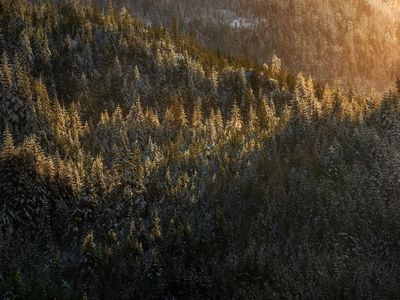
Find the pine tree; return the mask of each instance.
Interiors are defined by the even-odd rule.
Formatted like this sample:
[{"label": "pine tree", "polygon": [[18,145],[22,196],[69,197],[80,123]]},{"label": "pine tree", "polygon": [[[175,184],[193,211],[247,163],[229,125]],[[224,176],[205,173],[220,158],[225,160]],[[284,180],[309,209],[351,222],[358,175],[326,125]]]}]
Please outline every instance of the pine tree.
[{"label": "pine tree", "polygon": [[175,120],[176,120],[178,128],[185,128],[188,123],[187,117],[186,114],[184,107],[182,103],[178,104],[175,105],[178,105],[174,107]]},{"label": "pine tree", "polygon": [[103,158],[100,156],[98,156],[93,160],[90,172],[89,184],[94,195],[102,195],[106,190],[106,178],[104,168]]},{"label": "pine tree", "polygon": [[159,218],[157,210],[154,210],[152,213],[152,225],[151,236],[151,240],[156,241],[160,241],[161,237],[161,233],[160,218]]},{"label": "pine tree", "polygon": [[84,239],[82,247],[83,257],[80,265],[81,271],[81,278],[83,286],[83,291],[87,296],[92,296],[95,275],[98,263],[97,247],[95,243],[95,240],[93,231],[89,231],[86,235]]},{"label": "pine tree", "polygon": [[78,83],[78,98],[80,102],[89,102],[90,96],[90,92],[89,87],[88,80],[84,72],[82,74]]},{"label": "pine tree", "polygon": [[325,86],[323,91],[322,102],[322,110],[325,115],[325,119],[326,118],[330,116],[332,112],[333,106],[332,92],[329,86]]},{"label": "pine tree", "polygon": [[292,103],[293,119],[295,126],[297,132],[302,133],[307,132],[310,127],[312,123],[312,115],[311,100],[309,99],[310,93],[308,90],[306,82],[304,78],[303,74],[300,73],[297,77],[295,90],[293,102]]},{"label": "pine tree", "polygon": [[47,75],[50,73],[51,69],[51,52],[49,48],[47,35],[44,33],[42,28],[40,28],[36,31],[36,35],[34,40],[35,42],[34,48],[32,52],[33,52],[35,59],[35,68],[39,74],[42,74]]},{"label": "pine tree", "polygon": [[210,95],[214,101],[221,101],[221,99],[219,99],[218,94],[219,83],[218,78],[219,80],[219,75],[217,71],[213,68],[211,71],[210,78],[210,89],[209,93]]},{"label": "pine tree", "polygon": [[144,124],[145,118],[145,117],[141,103],[141,100],[139,96],[138,96],[132,106],[126,118],[126,121],[128,125],[136,125]]},{"label": "pine tree", "polygon": [[73,46],[73,42],[70,35],[67,34],[63,42],[63,46],[60,52],[59,58],[55,67],[60,70],[64,70],[63,72],[57,73],[57,91],[59,96],[64,97],[68,100],[72,99],[75,95],[76,89],[71,89],[71,87],[76,87],[80,73],[78,73],[78,66],[76,60]]},{"label": "pine tree", "polygon": [[272,77],[278,79],[279,74],[280,75],[282,63],[280,59],[275,55],[273,55],[272,60],[271,67]]},{"label": "pine tree", "polygon": [[21,37],[21,41],[22,47],[21,52],[20,50],[19,55],[21,59],[22,64],[29,70],[32,68],[34,60],[34,54],[31,45],[29,37],[28,32],[24,31]]},{"label": "pine tree", "polygon": [[113,64],[113,68],[110,80],[110,84],[109,99],[113,99],[113,100],[118,102],[122,100],[123,98],[122,91],[123,85],[122,72],[122,68],[118,57],[117,55]]},{"label": "pine tree", "polygon": [[37,116],[38,134],[40,138],[48,139],[47,138],[53,137],[52,126],[52,109],[46,86],[44,84],[41,79],[34,81],[33,92],[35,113]]},{"label": "pine tree", "polygon": [[11,127],[18,137],[22,137],[35,132],[37,124],[36,116],[34,110],[32,98],[31,84],[28,76],[21,65],[17,53],[14,60],[14,77],[12,89],[12,97],[9,101],[5,103],[5,110],[9,113],[6,118],[6,122]]},{"label": "pine tree", "polygon": [[260,125],[261,128],[266,130],[267,131],[272,130],[275,124],[275,117],[274,112],[270,107],[267,102],[267,98],[261,98],[260,101],[259,105],[258,112],[259,117],[258,117]]},{"label": "pine tree", "polygon": [[230,120],[228,121],[227,128],[231,133],[235,133],[241,130],[243,125],[243,123],[240,110],[236,103],[237,102],[234,102],[232,107],[230,115]]},{"label": "pine tree", "polygon": [[14,141],[11,133],[8,127],[7,126],[3,134],[2,143],[2,147],[1,156],[4,160],[5,159],[12,157],[15,153],[15,150]]},{"label": "pine tree", "polygon": [[198,99],[195,104],[193,109],[192,120],[191,124],[193,128],[197,129],[201,129],[202,127],[202,114],[201,101],[202,100]]},{"label": "pine tree", "polygon": [[248,128],[251,132],[255,132],[258,130],[259,126],[259,122],[258,117],[252,104],[251,103],[248,109]]},{"label": "pine tree", "polygon": [[[215,122],[216,128],[218,133],[222,133],[222,132],[224,128],[224,122],[220,108],[218,108],[215,115]],[[238,112],[238,108],[236,105],[237,109],[237,113]]]},{"label": "pine tree", "polygon": [[2,117],[0,123],[0,129],[4,129],[7,124],[8,126],[9,113],[8,109],[9,107],[12,95],[13,77],[11,66],[10,66],[7,54],[6,52],[3,52],[0,68],[0,105],[1,103],[0,112]]}]

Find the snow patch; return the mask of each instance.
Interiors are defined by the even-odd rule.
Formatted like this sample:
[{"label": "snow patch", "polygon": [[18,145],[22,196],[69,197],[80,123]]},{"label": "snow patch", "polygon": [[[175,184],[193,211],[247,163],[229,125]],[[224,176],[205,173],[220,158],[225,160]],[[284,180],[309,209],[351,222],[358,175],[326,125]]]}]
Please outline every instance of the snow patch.
[{"label": "snow patch", "polygon": [[234,28],[249,28],[258,24],[258,22],[247,18],[236,18],[232,21],[231,21],[229,25]]}]

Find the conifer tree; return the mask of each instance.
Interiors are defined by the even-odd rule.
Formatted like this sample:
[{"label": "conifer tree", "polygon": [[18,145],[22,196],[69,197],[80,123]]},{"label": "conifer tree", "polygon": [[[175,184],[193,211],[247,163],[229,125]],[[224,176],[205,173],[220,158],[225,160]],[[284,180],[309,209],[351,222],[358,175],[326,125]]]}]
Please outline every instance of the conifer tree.
[{"label": "conifer tree", "polygon": [[201,101],[202,100],[198,99],[195,104],[194,107],[192,117],[192,127],[196,129],[201,129],[202,127],[202,114]]},{"label": "conifer tree", "polygon": [[81,278],[83,286],[83,291],[85,295],[89,296],[93,295],[94,281],[97,264],[97,248],[95,242],[94,235],[93,231],[89,231],[85,237],[83,243],[82,248],[83,256],[81,264]]},{"label": "conifer tree", "polygon": [[21,37],[21,40],[22,48],[19,54],[20,57],[23,64],[26,68],[31,69],[33,65],[34,59],[34,54],[31,45],[28,33],[25,31],[24,31]]},{"label": "conifer tree", "polygon": [[230,119],[227,125],[228,129],[229,130],[234,133],[235,132],[239,131],[242,129],[243,123],[241,115],[240,109],[235,102],[232,107],[230,114]]},{"label": "conifer tree", "polygon": [[6,159],[12,157],[12,156],[15,152],[15,150],[14,141],[11,133],[8,127],[5,128],[2,139],[2,149],[1,154],[2,158]]},{"label": "conifer tree", "polygon": [[4,129],[6,125],[8,125],[9,114],[8,107],[9,107],[12,95],[13,76],[11,67],[9,63],[8,57],[6,52],[3,52],[0,71],[0,100],[1,108],[0,110],[2,118],[0,125],[0,129]]},{"label": "conifer tree", "polygon": [[43,32],[44,31],[40,29],[36,31],[36,35],[34,41],[35,41],[35,45],[33,51],[31,50],[33,53],[35,57],[35,67],[38,71],[39,74],[43,73],[44,75],[48,75],[51,69],[51,52],[49,48],[47,35]]}]

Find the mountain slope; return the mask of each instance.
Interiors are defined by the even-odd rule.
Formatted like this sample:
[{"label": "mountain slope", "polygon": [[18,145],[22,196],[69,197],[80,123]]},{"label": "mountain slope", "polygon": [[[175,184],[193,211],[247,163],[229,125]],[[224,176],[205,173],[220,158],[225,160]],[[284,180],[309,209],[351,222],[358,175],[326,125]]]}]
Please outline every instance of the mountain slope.
[{"label": "mountain slope", "polygon": [[399,294],[398,241],[400,236],[398,186],[400,171],[398,152],[400,142],[399,91],[388,92],[382,100],[354,96],[353,92],[337,87],[322,87],[300,74],[295,79],[282,68],[277,57],[269,67],[205,51],[191,39],[183,39],[179,34],[145,26],[126,12],[109,7],[104,12],[89,2],[63,1],[56,5],[0,0],[0,49],[2,53],[0,68],[0,127],[2,131],[0,159],[0,294],[6,298],[47,299],[256,298],[394,298]]},{"label": "mountain slope", "polygon": [[151,1],[126,0],[121,3],[130,8],[133,13],[154,24],[177,27],[185,33],[195,36],[204,46],[219,50],[225,53],[243,56],[249,55],[262,63],[269,60],[273,54],[278,55],[292,72],[307,72],[319,81],[331,83],[338,82],[365,94],[376,91],[383,92],[389,82],[396,80],[400,68],[399,13],[399,3],[395,1],[373,1],[365,0],[337,1],[331,0],[317,1],[313,0],[287,1],[268,0],[262,1],[251,0],[223,1],[214,2],[210,1]]}]

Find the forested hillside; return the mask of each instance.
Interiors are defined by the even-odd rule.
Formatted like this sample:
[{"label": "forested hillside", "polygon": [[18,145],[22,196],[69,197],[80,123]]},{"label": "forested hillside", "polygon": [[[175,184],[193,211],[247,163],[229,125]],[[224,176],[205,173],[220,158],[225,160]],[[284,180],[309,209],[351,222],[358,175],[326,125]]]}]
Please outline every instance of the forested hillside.
[{"label": "forested hillside", "polygon": [[195,37],[206,47],[232,55],[249,56],[261,63],[268,62],[273,54],[277,55],[292,72],[306,72],[313,75],[315,79],[332,84],[336,82],[352,88],[359,93],[366,94],[383,92],[390,82],[394,82],[399,75],[400,65],[400,2],[395,0],[302,0],[223,0],[219,1],[201,0],[120,0],[115,2],[126,7],[149,23],[162,25]]},{"label": "forested hillside", "polygon": [[24,0],[0,0],[0,129],[3,133],[0,144],[0,298],[5,299],[293,299],[372,299],[397,298],[399,294],[400,181],[400,89],[387,92],[382,99],[358,97],[345,88],[324,86],[301,74],[293,76],[283,69],[277,56],[268,64],[258,64],[250,59],[237,59],[203,49],[191,38],[183,38],[178,32],[148,27],[123,9],[97,7],[90,1],[62,1],[56,4],[32,4]]}]

